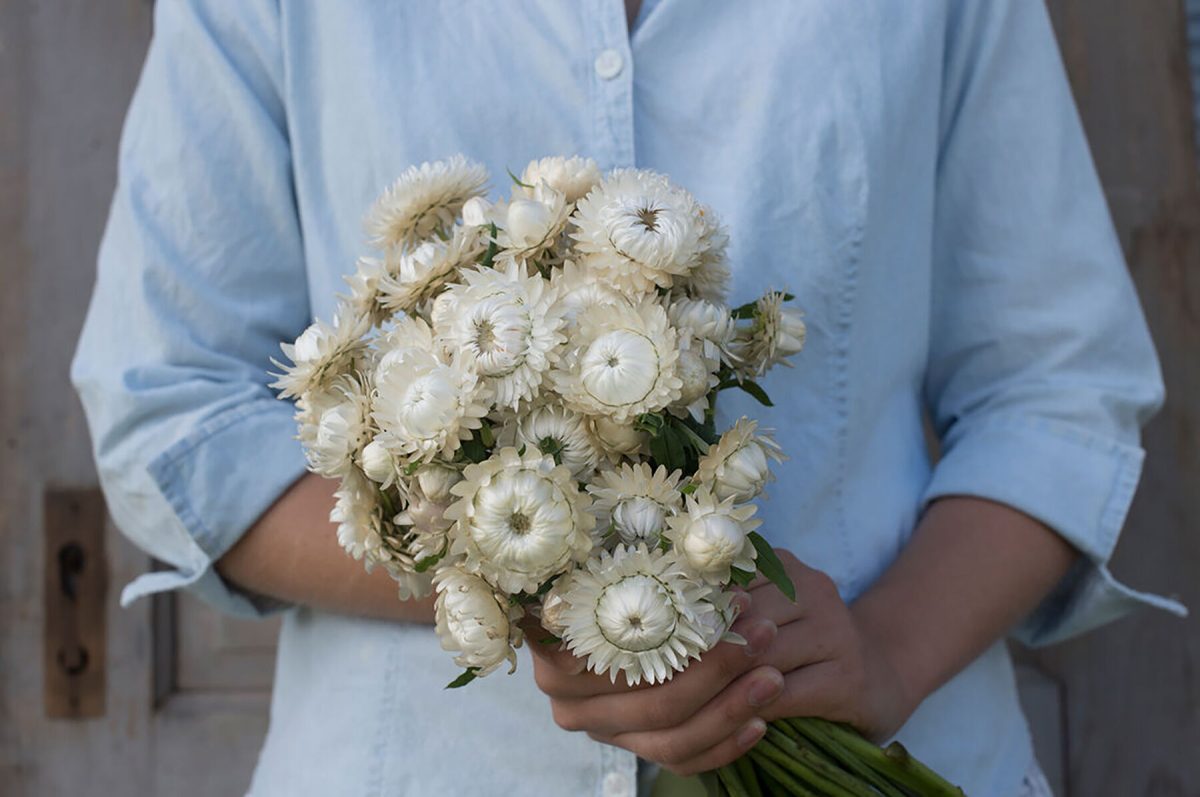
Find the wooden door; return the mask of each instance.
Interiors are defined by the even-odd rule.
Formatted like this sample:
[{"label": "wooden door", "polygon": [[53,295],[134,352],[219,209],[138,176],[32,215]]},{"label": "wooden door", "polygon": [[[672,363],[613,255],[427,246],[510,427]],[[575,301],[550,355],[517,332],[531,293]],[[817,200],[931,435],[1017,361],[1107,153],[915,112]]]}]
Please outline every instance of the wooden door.
[{"label": "wooden door", "polygon": [[[276,626],[224,619],[186,595],[139,603],[124,611],[117,607],[118,589],[150,563],[100,518],[108,585],[98,652],[93,639],[89,687],[81,711],[100,715],[78,719],[48,719],[43,685],[54,680],[61,662],[52,644],[43,656],[45,566],[54,574],[56,550],[44,551],[43,528],[56,523],[43,512],[43,497],[65,487],[95,488],[97,481],[82,413],[67,381],[67,369],[93,283],[96,251],[114,183],[118,134],[150,35],[152,4],[143,0],[8,0],[0,3],[0,144],[3,187],[0,191],[0,420],[3,432],[0,471],[0,793],[14,797],[80,794],[115,795],[230,795],[244,793],[265,730]],[[68,519],[67,536],[85,533],[83,518]]]},{"label": "wooden door", "polygon": [[1059,794],[1076,796],[1169,797],[1200,794],[1200,624],[1200,609],[1200,180],[1194,134],[1193,97],[1189,83],[1183,2],[1174,0],[1051,0],[1050,5],[1077,101],[1127,258],[1161,357],[1167,389],[1167,404],[1145,431],[1144,444],[1148,453],[1142,482],[1112,567],[1116,574],[1136,586],[1173,595],[1192,608],[1193,618],[1183,620],[1148,611],[1079,639],[1026,657],[1057,686],[1060,696],[1061,758],[1052,764],[1063,773]]},{"label": "wooden door", "polygon": [[[95,488],[96,480],[81,412],[65,376],[91,287],[95,255],[113,184],[119,127],[149,39],[151,4],[145,0],[6,0],[0,4],[0,377],[0,723],[0,792],[6,795],[115,794],[225,795],[243,792],[265,729],[276,625],[230,621],[183,594],[119,610],[115,593],[149,563],[109,526],[103,530],[108,588],[104,614],[103,703],[98,717],[54,720],[45,715],[43,641],[46,553],[43,496],[59,487]],[[1169,390],[1168,406],[1147,431],[1147,473],[1114,569],[1134,584],[1177,594],[1195,608],[1200,601],[1200,214],[1179,1],[1050,0],[1064,55],[1118,226],[1162,356]],[[1061,797],[1200,794],[1200,623],[1146,614],[1048,651],[1020,652],[1022,691],[1044,763]]]}]

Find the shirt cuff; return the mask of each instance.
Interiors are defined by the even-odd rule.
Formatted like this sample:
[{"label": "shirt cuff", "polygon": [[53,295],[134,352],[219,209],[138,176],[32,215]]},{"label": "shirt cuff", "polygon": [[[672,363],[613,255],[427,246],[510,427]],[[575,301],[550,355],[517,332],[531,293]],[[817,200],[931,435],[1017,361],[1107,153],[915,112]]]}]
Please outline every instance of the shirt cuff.
[{"label": "shirt cuff", "polygon": [[1107,566],[1123,525],[1140,476],[1144,452],[1139,447],[1104,438],[1055,420],[1000,414],[980,421],[963,421],[953,427],[944,443],[943,457],[936,466],[922,500],[922,508],[937,498],[955,495],[977,496],[1009,505],[1049,526],[1084,554],[1055,589],[1012,634],[1027,645],[1045,645],[1074,636],[1118,618],[1141,606],[1151,606],[1186,616],[1186,608],[1174,601],[1133,590],[1115,581]]},{"label": "shirt cuff", "polygon": [[185,588],[221,611],[242,617],[264,617],[291,606],[238,588],[221,578],[212,566],[305,471],[305,457],[296,436],[291,404],[265,398],[238,405],[214,416],[160,454],[149,465],[147,471],[194,543],[181,562],[172,568],[144,574],[125,586],[120,599],[123,606],[147,594]]}]

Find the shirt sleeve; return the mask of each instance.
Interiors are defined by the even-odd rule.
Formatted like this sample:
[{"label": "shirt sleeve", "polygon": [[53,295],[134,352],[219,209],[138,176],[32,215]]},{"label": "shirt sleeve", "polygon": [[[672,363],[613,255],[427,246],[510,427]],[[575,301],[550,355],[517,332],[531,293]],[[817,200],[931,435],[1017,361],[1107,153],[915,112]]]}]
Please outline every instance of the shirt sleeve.
[{"label": "shirt sleeve", "polygon": [[1028,644],[1044,644],[1072,636],[1121,616],[1140,602],[1182,612],[1178,604],[1131,590],[1115,581],[1107,567],[1139,479],[1143,458],[1139,429],[1164,401],[1158,361],[1099,184],[1044,5],[1038,0],[997,3],[953,3],[946,50],[937,185],[930,341],[925,387],[927,402],[944,451],[924,495],[924,503],[949,494],[978,496],[1007,504],[1050,526],[1084,554],[1075,568],[1015,633]]},{"label": "shirt sleeve", "polygon": [[281,606],[230,587],[211,566],[304,470],[304,456],[295,436],[291,404],[277,400],[267,385],[271,356],[308,324],[310,311],[283,104],[280,97],[282,68],[274,4],[247,0],[231,3],[203,0],[160,0],[156,7],[154,36],[122,133],[117,185],[99,255],[97,283],[70,372],[88,418],[101,482],[117,525],[133,543],[168,566],[135,579],[122,591],[123,606],[144,594],[186,587],[221,610],[248,617],[270,612]]}]

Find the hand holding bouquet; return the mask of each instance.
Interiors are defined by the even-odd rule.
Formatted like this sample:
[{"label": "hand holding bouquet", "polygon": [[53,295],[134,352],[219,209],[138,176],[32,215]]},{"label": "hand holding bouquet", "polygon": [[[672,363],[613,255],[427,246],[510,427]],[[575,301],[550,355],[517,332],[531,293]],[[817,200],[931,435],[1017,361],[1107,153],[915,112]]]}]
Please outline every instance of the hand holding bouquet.
[{"label": "hand holding bouquet", "polygon": [[[783,455],[768,433],[747,417],[720,431],[715,425],[717,396],[736,388],[771,406],[756,378],[801,351],[806,331],[800,315],[783,307],[790,296],[775,291],[736,309],[727,308],[726,236],[714,213],[661,174],[627,168],[602,175],[594,162],[579,158],[547,158],[528,164],[506,200],[485,199],[486,170],[460,156],[408,170],[378,201],[367,224],[381,258],[361,260],[332,323],[316,322],[283,351],[292,360],[274,385],[296,402],[299,431],[313,472],[342,480],[332,518],[346,552],[393,575],[402,600],[436,591],[437,634],[465,671],[451,687],[515,663],[525,624],[534,618],[546,632],[532,644],[561,645],[594,672],[632,685],[664,683],[722,641],[737,644],[735,595],[761,573],[793,600],[795,590],[777,554],[758,532],[754,505]],[[842,726],[815,720],[778,722],[745,759],[718,772],[715,788],[734,794],[958,794],[897,748],[882,752]]]}]

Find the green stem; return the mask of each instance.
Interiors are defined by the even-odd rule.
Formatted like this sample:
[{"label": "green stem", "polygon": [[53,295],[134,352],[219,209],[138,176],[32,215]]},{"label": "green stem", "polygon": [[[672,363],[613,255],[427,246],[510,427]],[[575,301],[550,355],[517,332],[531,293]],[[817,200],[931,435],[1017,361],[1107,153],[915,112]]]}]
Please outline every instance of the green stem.
[{"label": "green stem", "polygon": [[771,761],[791,774],[794,779],[801,780],[807,785],[817,789],[819,794],[829,797],[858,797],[860,796],[843,788],[838,784],[820,775],[804,762],[790,752],[778,747],[768,739],[764,739],[752,751]]},{"label": "green stem", "polygon": [[750,797],[764,797],[753,763],[748,757],[744,756],[735,761],[733,766],[737,771]]},{"label": "green stem", "polygon": [[840,724],[813,718],[802,718],[795,721],[801,726],[824,738],[829,738],[840,744],[851,754],[897,785],[916,792],[924,797],[966,797],[961,789],[951,784],[923,765],[896,744],[890,754],[862,737],[854,730]]},{"label": "green stem", "polygon": [[884,751],[886,756],[917,778],[919,782],[923,783],[925,788],[935,788],[934,795],[952,797],[965,797],[963,790],[947,781],[910,754],[900,742],[892,742]]},{"label": "green stem", "polygon": [[[760,754],[755,754],[751,751],[755,761],[755,765],[762,768],[770,779],[785,789],[787,794],[793,797],[821,797],[821,795],[805,786],[786,770],[767,757]],[[772,789],[772,794],[781,794]]]},{"label": "green stem", "polygon": [[879,791],[883,797],[906,797],[906,794],[831,737],[813,729],[806,721],[794,719],[784,721],[779,724],[802,736],[808,743],[821,751]]},{"label": "green stem", "polygon": [[808,747],[797,744],[772,726],[767,733],[767,738],[785,752],[790,754],[823,778],[836,785],[854,797],[877,797],[872,789],[860,780],[842,769],[819,753]]},{"label": "green stem", "polygon": [[726,766],[718,769],[717,774],[722,784],[731,797],[749,797],[749,793],[742,783],[734,767],[730,766]]}]

